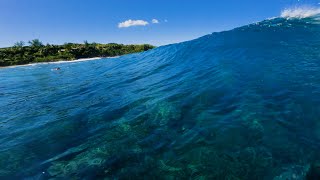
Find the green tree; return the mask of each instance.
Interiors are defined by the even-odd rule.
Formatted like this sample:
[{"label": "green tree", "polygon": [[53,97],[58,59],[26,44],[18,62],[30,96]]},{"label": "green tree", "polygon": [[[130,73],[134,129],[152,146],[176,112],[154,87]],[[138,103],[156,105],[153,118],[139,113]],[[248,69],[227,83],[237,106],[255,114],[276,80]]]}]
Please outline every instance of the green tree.
[{"label": "green tree", "polygon": [[28,42],[32,47],[42,47],[43,45],[43,44],[39,39],[35,39]]},{"label": "green tree", "polygon": [[26,44],[25,43],[24,41],[18,41],[20,42],[16,42],[14,45],[14,47],[22,47]]},{"label": "green tree", "polygon": [[86,40],[85,39],[84,44],[87,48],[89,46],[89,42]]}]

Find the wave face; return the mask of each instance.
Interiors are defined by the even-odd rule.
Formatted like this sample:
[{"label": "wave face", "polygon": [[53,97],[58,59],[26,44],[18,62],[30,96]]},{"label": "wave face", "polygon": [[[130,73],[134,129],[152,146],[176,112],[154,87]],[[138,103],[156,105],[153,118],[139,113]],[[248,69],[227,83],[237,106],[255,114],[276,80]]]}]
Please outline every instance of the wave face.
[{"label": "wave face", "polygon": [[[165,179],[262,179],[281,179],[294,178],[301,179],[307,174],[316,176],[316,170],[310,171],[319,162],[320,142],[320,28],[317,18],[296,16],[292,18],[277,18],[219,33],[214,33],[192,41],[162,47],[142,53],[111,59],[55,64],[46,64],[0,69],[0,177],[9,179],[27,177],[37,179],[61,178],[90,179],[146,179],[158,177]],[[58,65],[62,70],[53,71]]]}]

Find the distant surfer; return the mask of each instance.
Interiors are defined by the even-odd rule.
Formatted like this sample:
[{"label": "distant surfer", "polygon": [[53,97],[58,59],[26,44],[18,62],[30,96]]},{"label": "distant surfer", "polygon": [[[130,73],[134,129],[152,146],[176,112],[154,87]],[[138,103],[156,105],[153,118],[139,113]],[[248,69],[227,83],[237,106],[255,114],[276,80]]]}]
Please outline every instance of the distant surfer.
[{"label": "distant surfer", "polygon": [[59,67],[56,68],[52,69],[54,70],[58,70],[57,71],[62,69]]}]

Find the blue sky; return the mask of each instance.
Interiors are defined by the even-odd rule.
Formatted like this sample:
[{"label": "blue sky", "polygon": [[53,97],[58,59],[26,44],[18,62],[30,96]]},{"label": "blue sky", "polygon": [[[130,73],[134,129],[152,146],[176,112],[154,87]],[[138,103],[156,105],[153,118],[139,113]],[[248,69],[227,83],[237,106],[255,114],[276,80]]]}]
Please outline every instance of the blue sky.
[{"label": "blue sky", "polygon": [[[279,16],[282,10],[293,6],[308,5],[319,6],[319,0],[263,0],[259,1],[255,0],[224,0],[222,1],[212,0],[102,0],[0,0],[0,47],[5,47],[13,45],[17,41],[27,41],[33,39],[38,38],[45,43],[62,44],[65,42],[82,42],[87,39],[90,42],[108,43],[113,42],[117,43],[132,44],[149,43],[155,45],[161,45],[179,42],[189,40],[214,32],[232,29],[232,28],[258,21],[271,17]],[[119,23],[132,19],[135,24],[135,20],[142,20],[137,23],[150,23],[144,26],[135,26],[119,28]],[[159,23],[152,23],[153,19],[159,20]],[[122,25],[127,26],[128,22]]]}]

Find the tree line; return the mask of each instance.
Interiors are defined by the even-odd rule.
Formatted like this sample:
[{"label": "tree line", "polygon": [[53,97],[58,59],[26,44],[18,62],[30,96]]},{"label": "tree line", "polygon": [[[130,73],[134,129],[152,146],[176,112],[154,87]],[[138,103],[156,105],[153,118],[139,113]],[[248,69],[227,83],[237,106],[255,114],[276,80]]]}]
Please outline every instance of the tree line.
[{"label": "tree line", "polygon": [[103,57],[111,57],[140,52],[146,51],[150,49],[154,48],[154,46],[148,44],[136,45],[126,45],[113,43],[107,44],[94,43],[90,43],[85,40],[83,44],[73,43],[66,43],[62,45],[56,45],[48,44],[44,45],[39,39],[35,39],[28,42],[28,46],[25,45],[25,42],[21,41],[14,44],[14,46],[6,48],[0,48],[0,66],[4,66],[19,65],[40,62],[49,62],[63,60],[73,60],[82,58]]}]

